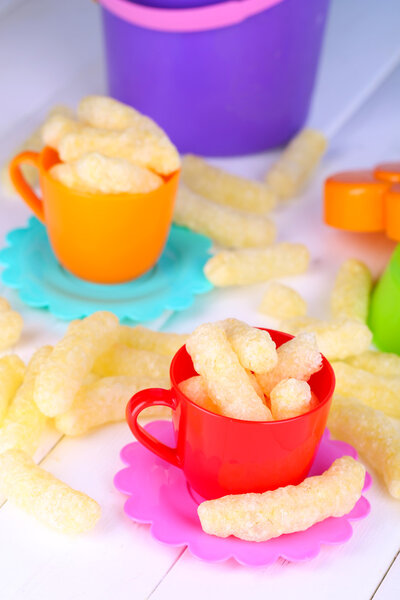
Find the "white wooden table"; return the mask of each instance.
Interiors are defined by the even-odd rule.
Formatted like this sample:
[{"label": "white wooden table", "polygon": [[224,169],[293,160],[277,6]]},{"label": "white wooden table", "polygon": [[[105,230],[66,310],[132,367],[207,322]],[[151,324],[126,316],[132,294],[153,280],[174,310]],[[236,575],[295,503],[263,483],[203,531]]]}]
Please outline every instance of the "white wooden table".
[{"label": "white wooden table", "polygon": [[[391,600],[400,599],[400,503],[390,499],[376,477],[368,495],[372,508],[369,518],[354,525],[354,535],[347,545],[323,548],[316,560],[296,565],[280,561],[266,568],[249,569],[232,562],[208,565],[192,557],[186,549],[167,547],[150,538],[148,526],[133,525],[122,513],[123,497],[113,489],[112,477],[121,466],[118,450],[132,438],[125,423],[108,426],[78,439],[60,439],[50,431],[37,457],[46,469],[97,499],[103,507],[103,517],[93,532],[80,538],[67,538],[46,529],[0,500],[0,600],[58,600],[127,598],[160,600],[176,598],[281,598],[361,600]],[[321,185],[327,174],[340,169],[371,165],[384,159],[400,159],[400,0],[332,0],[332,10],[309,124],[322,128],[330,137],[330,149],[310,187],[299,199],[276,214],[281,239],[306,242],[314,256],[309,274],[288,281],[306,297],[312,315],[324,316],[335,270],[345,257],[361,257],[377,275],[388,260],[393,245],[380,235],[361,236],[331,230],[321,223]],[[24,139],[52,105],[61,102],[75,104],[82,95],[104,91],[100,23],[96,5],[88,0],[0,0],[0,157],[2,161]],[[232,315],[262,326],[272,326],[276,323],[256,311],[264,286],[253,286],[244,290],[218,290],[198,298],[192,308],[169,319],[164,329],[187,332],[202,322]],[[66,326],[45,312],[25,308],[14,293],[0,286],[0,295],[5,295],[23,315],[27,326],[17,350],[26,360],[37,346],[58,340]],[[29,214],[20,201],[0,196],[0,246],[4,245],[3,236],[10,228],[24,224]],[[274,152],[258,156],[215,161],[233,171],[259,178],[273,159]]]}]

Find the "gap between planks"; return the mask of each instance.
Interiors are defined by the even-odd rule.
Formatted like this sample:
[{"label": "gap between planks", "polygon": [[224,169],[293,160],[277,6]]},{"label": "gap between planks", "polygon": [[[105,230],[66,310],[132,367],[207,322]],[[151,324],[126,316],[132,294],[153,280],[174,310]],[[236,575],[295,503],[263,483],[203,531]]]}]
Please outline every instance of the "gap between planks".
[{"label": "gap between planks", "polygon": [[389,573],[395,562],[397,558],[400,554],[400,547],[393,559],[389,565],[383,576],[380,581],[370,599],[371,600],[373,600],[382,584]]},{"label": "gap between planks", "polygon": [[182,550],[172,563],[158,582],[154,587],[150,593],[146,598],[145,600],[149,600],[165,579],[178,562],[186,551],[187,551],[187,547],[184,547]]}]

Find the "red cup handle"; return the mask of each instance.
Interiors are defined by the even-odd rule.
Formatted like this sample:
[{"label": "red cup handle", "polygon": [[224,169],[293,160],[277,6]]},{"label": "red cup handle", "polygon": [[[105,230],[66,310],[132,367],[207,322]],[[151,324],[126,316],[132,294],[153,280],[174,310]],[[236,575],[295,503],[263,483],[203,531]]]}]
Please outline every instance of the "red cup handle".
[{"label": "red cup handle", "polygon": [[126,418],[129,426],[132,432],[139,442],[152,452],[164,460],[177,467],[181,468],[182,464],[176,448],[171,448],[158,440],[147,432],[137,421],[140,413],[145,409],[156,405],[169,407],[174,411],[176,408],[176,403],[172,395],[171,391],[159,388],[150,388],[136,393],[129,401],[126,408]]}]

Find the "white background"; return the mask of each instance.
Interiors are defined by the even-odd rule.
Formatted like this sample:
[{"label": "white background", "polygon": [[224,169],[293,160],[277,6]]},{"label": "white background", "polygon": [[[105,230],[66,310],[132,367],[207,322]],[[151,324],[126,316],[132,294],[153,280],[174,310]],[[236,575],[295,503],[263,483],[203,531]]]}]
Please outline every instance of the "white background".
[{"label": "white background", "polygon": [[[103,508],[103,517],[93,532],[80,538],[66,538],[37,524],[0,499],[0,600],[16,600],[142,598],[162,599],[177,598],[252,598],[356,599],[394,600],[400,598],[400,503],[390,499],[377,478],[367,496],[373,506],[368,519],[354,525],[354,535],[348,543],[339,547],[324,547],[316,560],[296,565],[281,561],[265,568],[249,569],[230,561],[215,565],[200,562],[183,549],[164,546],[152,539],[147,526],[134,525],[122,515],[123,497],[113,489],[112,477],[121,466],[118,450],[132,438],[123,422],[76,439],[60,439],[50,431],[37,457],[54,474],[96,498]],[[296,201],[276,212],[280,240],[303,241],[310,247],[313,258],[309,274],[288,281],[306,297],[311,315],[326,316],[329,292],[335,272],[342,259],[352,256],[364,259],[377,276],[387,262],[394,245],[380,235],[358,235],[331,230],[321,223],[321,186],[326,175],[341,169],[368,166],[386,159],[400,159],[400,4],[398,0],[332,0],[332,9],[309,124],[321,128],[330,136],[330,148],[310,187]],[[0,160],[4,161],[29,134],[53,104],[63,102],[73,105],[86,93],[105,92],[99,10],[90,0],[0,0]],[[198,298],[191,309],[170,318],[164,329],[187,332],[202,321],[235,315],[260,326],[272,326],[276,323],[256,312],[265,285],[233,290],[219,290]],[[14,293],[0,287],[0,294],[8,297],[25,318],[24,336],[17,349],[26,360],[37,346],[57,341],[66,326],[45,312],[25,308]],[[29,213],[20,200],[0,197],[0,247],[7,230],[25,223]],[[276,154],[272,153],[250,157],[215,161],[231,171],[260,178]]]}]

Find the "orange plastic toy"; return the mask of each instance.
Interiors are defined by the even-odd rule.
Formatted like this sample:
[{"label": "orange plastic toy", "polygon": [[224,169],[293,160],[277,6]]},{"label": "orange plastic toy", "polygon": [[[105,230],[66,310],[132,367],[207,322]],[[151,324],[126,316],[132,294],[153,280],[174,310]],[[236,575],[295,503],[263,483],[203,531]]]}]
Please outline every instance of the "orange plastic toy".
[{"label": "orange plastic toy", "polygon": [[[179,178],[179,170],[165,178],[163,185],[150,193],[128,194],[93,194],[78,192],[65,186],[51,177],[48,170],[60,160],[57,152],[49,147],[45,147],[40,154],[33,152],[24,152],[16,156],[10,164],[10,176],[18,192],[35,214],[46,226],[52,248],[60,263],[68,270],[80,278],[97,283],[121,283],[140,276],[153,267],[161,255],[171,226],[173,209]],[[42,200],[37,196],[24,179],[19,167],[24,162],[31,163],[39,169]]]},{"label": "orange plastic toy", "polygon": [[376,170],[352,171],[338,173],[328,178],[325,183],[324,196],[324,219],[327,224],[340,229],[357,232],[374,232],[383,231],[392,239],[400,242],[400,186],[394,182],[400,181],[400,163],[389,163],[376,166]]},{"label": "orange plastic toy", "polygon": [[394,184],[386,195],[385,200],[386,232],[389,238],[395,240],[400,241],[400,184]]},{"label": "orange plastic toy", "polygon": [[380,179],[378,180],[388,181],[392,183],[400,183],[400,162],[386,163],[380,164],[375,167],[374,174],[375,178]]}]

